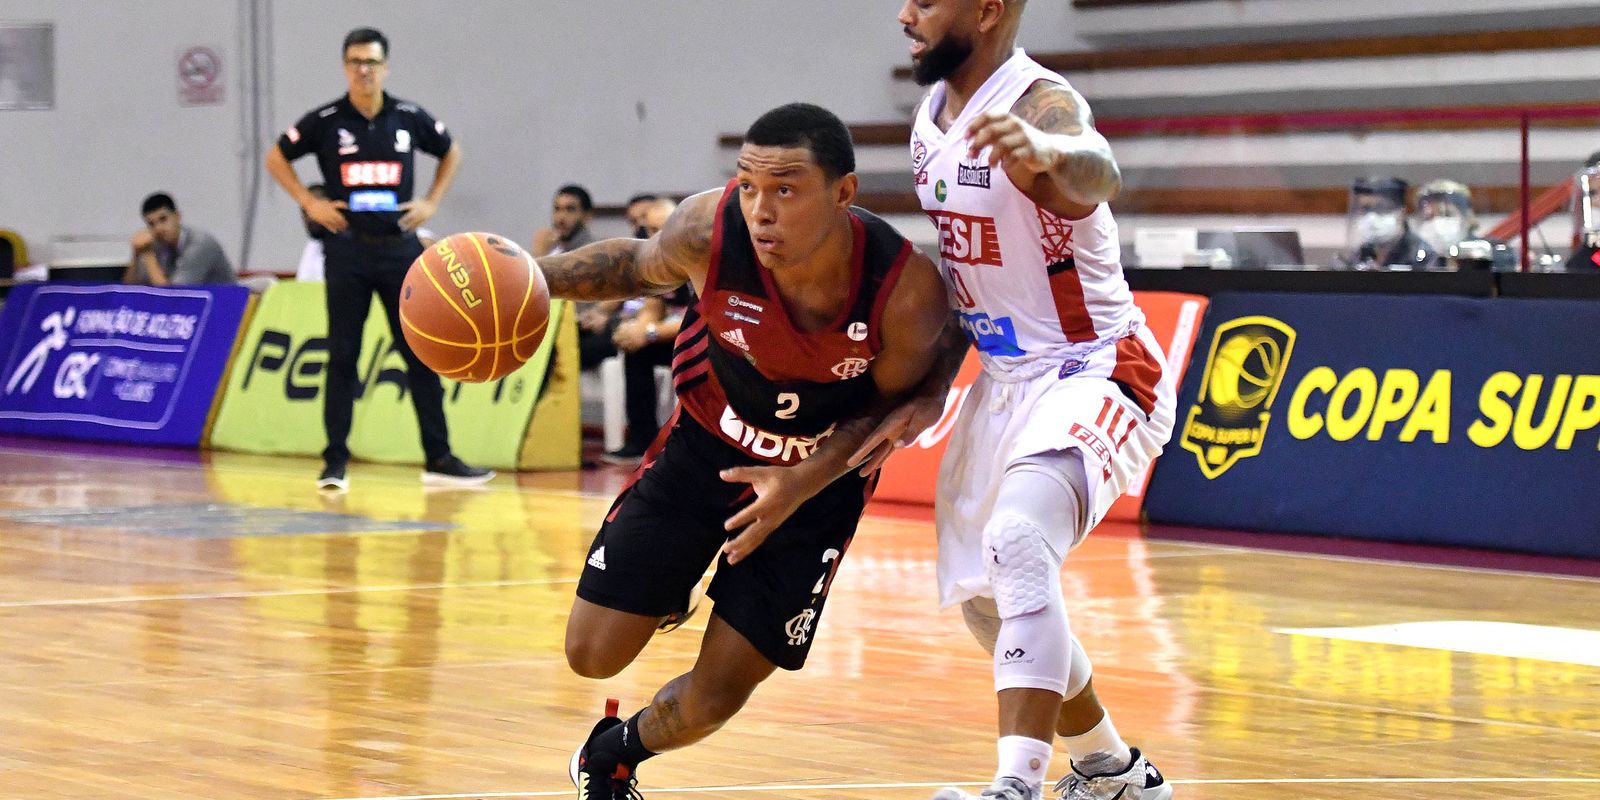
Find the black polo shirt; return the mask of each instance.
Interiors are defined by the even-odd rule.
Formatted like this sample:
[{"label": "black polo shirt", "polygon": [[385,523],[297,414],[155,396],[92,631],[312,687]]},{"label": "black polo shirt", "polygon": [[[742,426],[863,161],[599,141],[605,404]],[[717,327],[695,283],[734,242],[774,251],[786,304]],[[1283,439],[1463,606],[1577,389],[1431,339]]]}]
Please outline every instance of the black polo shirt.
[{"label": "black polo shirt", "polygon": [[449,150],[453,140],[444,125],[419,106],[384,93],[381,109],[371,121],[357,111],[347,94],[332,103],[309,112],[279,138],[278,148],[289,162],[315,152],[329,198],[346,202],[350,206],[346,214],[353,232],[371,235],[400,234],[398,205],[412,200],[414,188],[414,156],[417,149],[441,159]]}]

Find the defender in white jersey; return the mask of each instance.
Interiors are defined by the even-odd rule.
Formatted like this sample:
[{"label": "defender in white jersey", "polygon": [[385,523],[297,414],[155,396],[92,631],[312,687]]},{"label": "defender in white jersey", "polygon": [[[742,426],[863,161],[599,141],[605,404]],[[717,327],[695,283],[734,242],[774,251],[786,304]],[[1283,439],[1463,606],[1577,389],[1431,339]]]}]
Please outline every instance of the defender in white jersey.
[{"label": "defender in white jersey", "polygon": [[[941,603],[959,604],[974,635],[993,655],[1000,716],[999,769],[982,797],[1027,800],[1040,797],[1055,734],[1061,734],[1074,764],[1056,788],[1072,800],[1167,800],[1172,790],[1152,764],[1120,738],[1091,686],[1089,661],[1070,629],[1059,578],[1063,559],[1161,449],[1172,432],[1174,393],[1159,346],[1147,329],[1122,275],[1117,227],[1107,203],[1120,187],[1120,176],[1106,140],[1094,128],[1085,102],[1062,77],[1038,65],[1014,45],[1024,0],[907,0],[900,11],[919,83],[933,86],[914,118],[910,152],[919,200],[936,225],[951,302],[985,367],[959,417],[940,471],[937,512]],[[936,800],[973,797],[951,787],[935,795]]]}]

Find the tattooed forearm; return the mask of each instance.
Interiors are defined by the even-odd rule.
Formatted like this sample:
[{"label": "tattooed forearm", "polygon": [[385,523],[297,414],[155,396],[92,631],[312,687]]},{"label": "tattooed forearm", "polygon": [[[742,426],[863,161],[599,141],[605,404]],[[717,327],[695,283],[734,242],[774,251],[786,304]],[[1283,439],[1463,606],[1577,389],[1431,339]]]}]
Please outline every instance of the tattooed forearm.
[{"label": "tattooed forearm", "polygon": [[568,253],[537,259],[553,297],[590,301],[625,299],[661,292],[674,287],[654,285],[645,279],[640,268],[640,255],[645,242],[635,239],[611,239],[594,243]]},{"label": "tattooed forearm", "polygon": [[612,239],[594,243],[571,252],[538,259],[552,296],[585,301],[626,299],[666,292],[692,281],[698,290],[710,256],[715,214],[720,193],[708,192],[688,198],[671,215],[660,233],[650,240]]},{"label": "tattooed forearm", "polygon": [[1089,206],[1112,199],[1121,188],[1120,171],[1104,138],[1094,131],[1092,116],[1075,92],[1063,86],[1042,83],[1029,90],[1014,108],[1016,114],[1041,131],[1060,137],[1062,157],[1050,174],[1065,195]]}]

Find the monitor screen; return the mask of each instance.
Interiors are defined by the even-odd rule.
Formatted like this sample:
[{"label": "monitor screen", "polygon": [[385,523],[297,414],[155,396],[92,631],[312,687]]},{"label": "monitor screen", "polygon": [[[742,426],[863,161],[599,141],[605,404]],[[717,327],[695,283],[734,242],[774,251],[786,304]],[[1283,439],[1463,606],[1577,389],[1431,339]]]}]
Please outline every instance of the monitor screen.
[{"label": "monitor screen", "polygon": [[1197,244],[1201,250],[1224,249],[1237,269],[1263,269],[1276,267],[1305,265],[1304,256],[1298,231],[1290,229],[1237,228],[1224,231],[1200,231]]}]

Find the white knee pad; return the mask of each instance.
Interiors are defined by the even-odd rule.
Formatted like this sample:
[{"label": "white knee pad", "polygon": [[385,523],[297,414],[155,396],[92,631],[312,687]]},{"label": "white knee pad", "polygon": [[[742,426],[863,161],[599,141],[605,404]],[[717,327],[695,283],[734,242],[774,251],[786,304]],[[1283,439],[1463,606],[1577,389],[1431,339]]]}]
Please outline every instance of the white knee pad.
[{"label": "white knee pad", "polygon": [[1059,597],[1059,558],[1046,543],[1044,532],[1031,520],[1007,510],[1000,510],[999,515],[985,529],[983,539],[986,568],[999,616],[1003,620],[1038,612],[1044,609],[1052,595]]},{"label": "white knee pad", "polygon": [[1072,467],[1082,468],[1076,453],[1046,454],[1013,464],[1006,472],[997,496],[995,515],[984,534],[986,566],[994,596],[994,617],[998,618],[998,632],[986,642],[983,634],[994,627],[984,619],[982,604],[970,602],[962,607],[970,627],[981,643],[988,644],[993,655],[996,689],[1030,688],[1051,691],[1070,697],[1080,692],[1089,680],[1090,664],[1081,646],[1071,632],[1059,574],[1065,549],[1079,538],[1082,525],[1082,494],[1073,481]]}]

